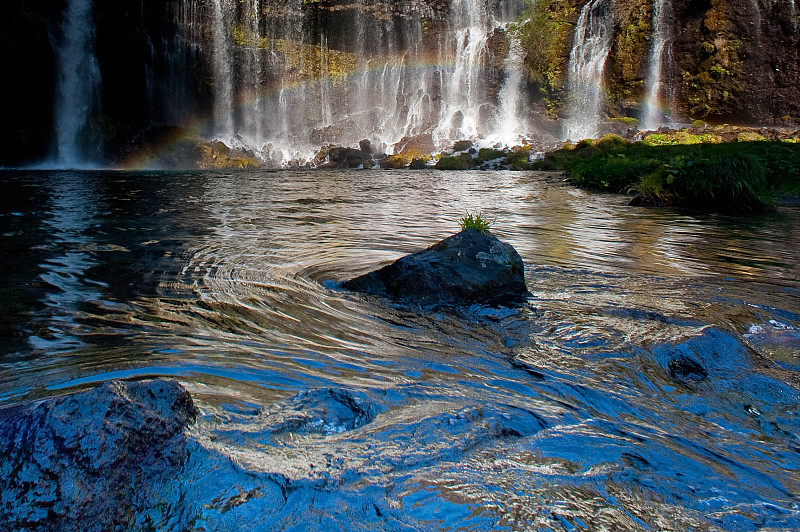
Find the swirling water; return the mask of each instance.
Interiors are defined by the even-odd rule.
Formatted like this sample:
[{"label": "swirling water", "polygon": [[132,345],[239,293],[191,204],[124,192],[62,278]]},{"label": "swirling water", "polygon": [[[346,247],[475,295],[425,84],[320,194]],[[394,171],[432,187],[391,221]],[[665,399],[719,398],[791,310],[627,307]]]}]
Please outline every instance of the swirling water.
[{"label": "swirling water", "polygon": [[[190,430],[192,452],[183,477],[152,489],[162,501],[137,519],[138,526],[178,530],[784,530],[800,528],[800,256],[800,207],[786,205],[769,215],[733,217],[624,206],[623,197],[586,192],[567,185],[555,174],[500,172],[345,172],[139,173],[77,172],[4,172],[0,212],[0,304],[0,407],[75,391],[109,378],[173,377],[189,389],[202,414]],[[413,309],[341,290],[337,283],[455,233],[464,210],[477,208],[497,218],[494,233],[520,250],[532,296],[522,308]]]}]

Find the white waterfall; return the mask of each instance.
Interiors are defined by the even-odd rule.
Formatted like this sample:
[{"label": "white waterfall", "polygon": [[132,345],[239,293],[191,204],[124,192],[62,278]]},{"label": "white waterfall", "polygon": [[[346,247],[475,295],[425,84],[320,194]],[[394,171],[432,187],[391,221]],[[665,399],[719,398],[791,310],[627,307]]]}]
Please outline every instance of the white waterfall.
[{"label": "white waterfall", "polygon": [[456,36],[455,65],[446,81],[442,111],[437,128],[433,132],[434,141],[438,146],[460,138],[473,138],[478,135],[480,105],[483,101],[483,81],[481,68],[486,52],[486,44],[490,23],[484,2],[476,0],[455,0],[452,7],[455,26],[458,30]]},{"label": "white waterfall", "polygon": [[230,56],[226,22],[224,16],[228,9],[223,9],[222,0],[213,0],[212,34],[214,50],[214,133],[221,141],[230,142],[234,137],[234,117],[233,113],[234,99],[234,94],[231,64],[232,60]]},{"label": "white waterfall", "polygon": [[504,69],[507,74],[499,94],[499,104],[497,125],[494,132],[487,139],[492,143],[498,142],[510,146],[520,144],[521,138],[526,130],[527,126],[521,118],[523,101],[522,100],[522,87],[524,72],[524,62],[525,53],[518,39],[512,38],[510,42],[509,54],[504,63]]},{"label": "white waterfall", "polygon": [[92,16],[92,0],[70,0],[64,16],[61,41],[56,48],[58,71],[56,98],[55,121],[58,154],[56,164],[63,167],[77,167],[86,165],[88,160],[81,146],[81,134],[87,123],[100,81],[99,68],[93,51],[94,31],[94,24]]},{"label": "white waterfall", "polygon": [[[182,0],[174,15],[182,31],[183,48],[173,48],[171,57],[184,61],[188,87],[200,77],[207,85],[213,106],[207,116],[209,125],[203,132],[228,143],[249,150],[278,165],[312,159],[322,144],[356,145],[360,139],[369,138],[374,149],[391,153],[393,145],[405,137],[430,134],[436,149],[443,149],[457,139],[487,137],[502,130],[505,139],[520,136],[526,110],[521,102],[524,71],[518,43],[513,45],[510,58],[491,56],[502,51],[502,27],[521,13],[522,0],[501,0],[495,5],[479,0],[453,0],[450,15],[438,26],[429,28],[418,6],[388,2],[379,4],[385,13],[376,14],[371,3],[357,0],[346,8],[351,11],[352,33],[344,33],[326,18],[336,19],[338,10],[320,8],[320,27],[305,25],[307,6],[303,0],[288,0],[279,4],[262,0],[208,0],[204,3]],[[163,99],[169,102],[182,102],[180,88],[168,88],[173,94]],[[505,76],[499,66],[505,65]]]},{"label": "white waterfall", "polygon": [[582,8],[575,30],[573,48],[569,58],[568,73],[568,91],[572,113],[566,122],[566,138],[574,140],[593,137],[598,135],[601,110],[603,104],[602,89],[604,66],[610,50],[613,21],[608,9],[612,0],[592,0]]},{"label": "white waterfall", "polygon": [[670,5],[664,0],[653,0],[652,33],[651,41],[652,45],[649,57],[649,67],[645,84],[646,98],[642,125],[643,129],[655,129],[665,124],[664,115],[660,109],[659,101],[661,85],[662,68],[664,61],[664,54],[665,46],[669,38],[669,20],[667,14]]}]

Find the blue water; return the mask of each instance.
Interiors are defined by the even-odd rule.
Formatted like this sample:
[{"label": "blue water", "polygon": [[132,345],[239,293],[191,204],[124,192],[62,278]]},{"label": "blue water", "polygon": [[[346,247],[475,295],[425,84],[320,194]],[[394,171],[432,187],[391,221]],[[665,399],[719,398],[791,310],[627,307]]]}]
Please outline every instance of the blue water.
[{"label": "blue water", "polygon": [[[625,206],[625,197],[587,192],[565,184],[557,174],[514,172],[258,172],[235,173],[3,172],[0,205],[0,306],[0,406],[32,402],[44,397],[73,392],[111,378],[175,377],[189,390],[202,415],[189,430],[191,453],[183,475],[153,489],[162,502],[134,520],[133,527],[177,530],[788,530],[800,528],[800,291],[800,208],[786,205],[773,214],[737,217]],[[340,290],[337,283],[452,235],[466,209],[481,209],[497,220],[493,232],[516,247],[524,259],[531,298],[520,308],[413,309]]]}]

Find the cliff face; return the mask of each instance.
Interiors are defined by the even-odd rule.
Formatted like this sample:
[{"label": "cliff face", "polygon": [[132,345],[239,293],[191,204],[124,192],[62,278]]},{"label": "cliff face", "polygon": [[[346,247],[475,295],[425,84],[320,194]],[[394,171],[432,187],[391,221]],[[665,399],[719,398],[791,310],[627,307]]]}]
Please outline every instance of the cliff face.
[{"label": "cliff face", "polygon": [[[564,136],[563,120],[575,115],[576,87],[602,85],[595,115],[599,131],[641,125],[655,115],[661,123],[691,121],[797,125],[800,114],[800,36],[798,15],[791,0],[538,0],[523,13],[523,0],[407,0],[400,2],[372,0],[93,0],[91,11],[92,32],[85,52],[93,54],[97,80],[89,94],[80,95],[87,107],[76,128],[85,158],[112,165],[146,138],[160,137],[165,127],[177,126],[206,137],[219,138],[277,165],[300,159],[316,147],[331,143],[352,145],[368,137],[376,148],[389,151],[403,138],[429,134],[438,148],[457,138],[484,137],[507,143],[529,134]],[[7,6],[0,24],[0,42],[5,52],[7,75],[0,91],[6,109],[0,128],[0,165],[24,164],[58,157],[56,93],[63,88],[63,51],[68,38],[64,19],[72,0],[33,0]],[[578,39],[592,39],[592,32],[608,32],[585,47],[601,70],[575,72],[576,24],[590,7],[596,20]],[[509,34],[520,38],[523,57],[516,63]],[[524,62],[528,76],[514,76],[512,71]]]},{"label": "cliff face", "polygon": [[794,3],[790,1],[728,0],[710,0],[699,9],[696,2],[685,0],[677,3],[680,30],[671,49],[675,61],[670,72],[671,85],[677,93],[676,106],[678,112],[688,116],[716,121],[744,122],[754,124],[797,124],[800,113],[800,86],[797,82],[800,71],[799,14],[793,8]]},{"label": "cliff face", "polygon": [[[713,123],[729,122],[753,125],[797,125],[800,114],[800,86],[796,82],[800,65],[800,19],[792,1],[740,0],[677,0],[669,3],[662,0],[661,16],[663,45],[658,94],[659,104],[673,122],[688,121],[699,119]],[[646,113],[648,78],[652,71],[656,34],[657,0],[606,0],[606,13],[613,18],[611,45],[603,70],[602,82],[606,98],[599,112],[601,119],[641,119]],[[566,96],[571,53],[576,43],[575,28],[582,10],[594,2],[590,0],[540,0],[525,16],[539,16],[538,28],[521,35],[526,49],[533,58],[541,56],[542,42],[547,40],[548,57],[545,63],[533,61],[528,63],[533,80],[541,80],[543,70],[549,70],[549,84],[539,85],[544,98],[538,105],[548,105],[552,116],[567,117],[571,112]],[[559,35],[554,43],[550,36]],[[547,13],[543,22],[541,12]]]}]

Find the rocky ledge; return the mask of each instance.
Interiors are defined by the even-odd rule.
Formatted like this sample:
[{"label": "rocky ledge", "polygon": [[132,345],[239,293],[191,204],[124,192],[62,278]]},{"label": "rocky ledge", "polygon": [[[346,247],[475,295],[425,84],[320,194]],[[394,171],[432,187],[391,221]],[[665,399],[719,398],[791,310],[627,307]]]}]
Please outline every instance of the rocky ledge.
[{"label": "rocky ledge", "polygon": [[93,389],[64,397],[50,399],[30,408],[8,408],[0,411],[0,496],[0,530],[105,530],[124,529],[133,514],[158,505],[159,486],[180,471],[187,456],[185,428],[196,416],[197,411],[188,392],[178,382],[167,380],[152,380],[140,382],[109,381]]},{"label": "rocky ledge", "polygon": [[525,285],[523,260],[511,245],[501,241],[488,231],[482,232],[475,229],[466,229],[441,241],[425,250],[405,256],[382,268],[342,283],[344,288],[362,293],[386,296],[404,303],[431,305],[497,304],[512,305],[520,303],[529,294]]}]

